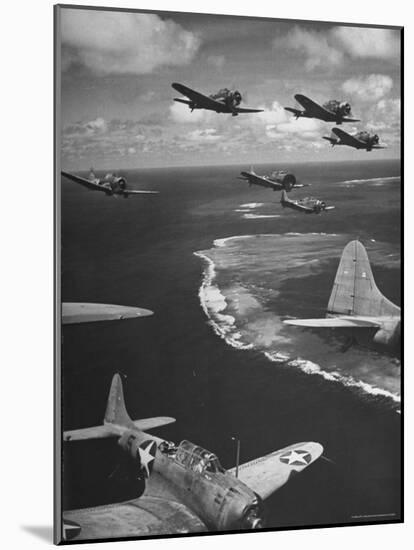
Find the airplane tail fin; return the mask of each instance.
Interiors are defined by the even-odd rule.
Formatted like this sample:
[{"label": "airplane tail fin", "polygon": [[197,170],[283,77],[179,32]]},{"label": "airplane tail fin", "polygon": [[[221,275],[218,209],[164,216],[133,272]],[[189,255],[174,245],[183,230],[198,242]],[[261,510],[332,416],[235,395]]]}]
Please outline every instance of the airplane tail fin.
[{"label": "airplane tail fin", "polygon": [[396,316],[400,314],[399,308],[381,294],[375,283],[367,253],[364,247],[357,239],[348,243],[343,251],[336,275],[332,291],[328,305],[327,313],[337,315],[339,314],[351,316]]},{"label": "airplane tail fin", "polygon": [[94,170],[91,166],[88,178],[90,181],[94,181],[96,178],[94,171]]},{"label": "airplane tail fin", "polygon": [[124,396],[122,382],[120,375],[117,372],[113,377],[109,394],[107,404],[104,420],[104,424],[114,424],[126,427],[134,427],[134,424],[129,416],[125,406]]}]

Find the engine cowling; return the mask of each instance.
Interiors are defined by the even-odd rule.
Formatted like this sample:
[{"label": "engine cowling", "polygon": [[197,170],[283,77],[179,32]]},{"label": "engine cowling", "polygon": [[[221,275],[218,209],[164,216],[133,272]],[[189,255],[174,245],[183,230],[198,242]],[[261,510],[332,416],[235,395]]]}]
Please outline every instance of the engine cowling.
[{"label": "engine cowling", "polygon": [[349,115],[351,112],[351,107],[349,103],[347,102],[343,102],[341,103],[340,104],[339,109],[342,115]]},{"label": "engine cowling", "polygon": [[278,171],[280,172],[275,172],[271,175],[271,179],[272,179],[278,183],[282,184],[283,188],[288,192],[295,186],[296,182],[296,178],[292,173],[288,173],[285,171]]}]

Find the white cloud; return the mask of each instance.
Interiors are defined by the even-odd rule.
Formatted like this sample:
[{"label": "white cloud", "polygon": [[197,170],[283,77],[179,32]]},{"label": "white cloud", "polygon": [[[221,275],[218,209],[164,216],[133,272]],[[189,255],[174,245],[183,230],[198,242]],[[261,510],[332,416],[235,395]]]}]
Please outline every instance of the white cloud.
[{"label": "white cloud", "polygon": [[216,129],[212,128],[208,128],[203,130],[198,129],[188,133],[187,137],[190,141],[201,142],[214,142],[219,140],[223,137],[220,135],[218,135]]},{"label": "white cloud", "polygon": [[363,101],[372,102],[380,99],[389,93],[393,86],[393,82],[392,78],[386,75],[376,74],[372,74],[366,77],[356,77],[349,79],[343,83],[342,90],[346,93]]},{"label": "white cloud", "polygon": [[333,65],[339,65],[342,61],[343,57],[343,53],[331,45],[329,33],[314,31],[309,31],[297,26],[285,37],[278,37],[274,42],[274,48],[282,47],[280,48],[289,47],[307,55],[305,65],[307,70],[312,70],[316,67],[324,64]]},{"label": "white cloud", "polygon": [[349,27],[344,27],[338,26],[331,31],[332,38],[352,57],[390,59],[398,56],[400,46],[399,31],[388,29]]},{"label": "white cloud", "polygon": [[275,100],[271,107],[263,112],[255,115],[254,120],[265,124],[265,132],[267,136],[272,139],[283,138],[286,134],[295,135],[304,140],[318,136],[322,126],[322,122],[315,119],[302,118],[296,119],[289,113]]},{"label": "white cloud", "polygon": [[399,32],[398,30],[336,26],[327,31],[311,31],[296,25],[287,35],[277,37],[273,44],[275,49],[287,47],[305,54],[305,67],[309,72],[319,66],[326,67],[339,66],[347,56],[353,58],[374,58],[386,60],[398,59],[400,43]]},{"label": "white cloud", "polygon": [[184,65],[191,61],[199,48],[200,40],[198,36],[170,20],[164,20],[154,14],[145,14],[69,9],[62,11],[62,65],[65,70],[74,62],[80,63],[98,75],[127,73],[138,74],[150,73],[156,68],[163,65]]},{"label": "white cloud", "polygon": [[187,105],[178,102],[174,102],[169,108],[170,112],[170,117],[174,122],[183,123],[207,123],[211,120],[213,115],[219,116],[217,114],[212,112],[201,109],[195,109],[192,113]]},{"label": "white cloud", "polygon": [[385,131],[389,133],[395,134],[395,136],[400,136],[401,116],[401,104],[400,99],[387,99],[383,98],[370,108],[367,114],[368,116],[367,128],[376,131]]}]

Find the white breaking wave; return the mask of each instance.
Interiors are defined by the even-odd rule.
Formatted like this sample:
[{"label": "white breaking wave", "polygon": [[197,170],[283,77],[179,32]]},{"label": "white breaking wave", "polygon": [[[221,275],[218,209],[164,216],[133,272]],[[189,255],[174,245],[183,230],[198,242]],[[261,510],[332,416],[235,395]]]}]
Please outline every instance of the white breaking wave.
[{"label": "white breaking wave", "polygon": [[259,219],[274,218],[278,218],[282,217],[278,214],[270,214],[266,215],[246,213],[246,214],[243,215],[243,218],[248,219]]},{"label": "white breaking wave", "polygon": [[368,383],[356,379],[351,376],[347,376],[335,371],[325,371],[318,365],[308,360],[305,360],[301,358],[291,359],[288,355],[284,354],[269,352],[265,352],[266,357],[272,362],[281,363],[285,363],[289,366],[298,368],[305,373],[322,376],[326,380],[339,383],[347,387],[351,387],[358,388],[366,393],[373,395],[386,397],[392,399],[395,403],[400,403],[400,396],[389,391],[372,385]]},{"label": "white breaking wave", "polygon": [[248,203],[239,205],[241,209],[242,208],[247,208],[251,209],[258,208],[265,205],[263,204],[265,203],[256,203],[252,202],[254,203]]},{"label": "white breaking wave", "polygon": [[339,182],[338,181],[339,185],[344,184],[357,184],[375,182],[387,182],[400,180],[400,176],[391,176],[389,177],[381,177],[364,179],[360,179],[346,180]]},{"label": "white breaking wave", "polygon": [[[214,281],[216,277],[215,263],[207,255],[200,252],[194,252],[195,255],[203,259],[206,263],[201,286],[198,293],[201,305],[210,325],[218,336],[225,340],[227,344],[239,350],[246,350],[257,349],[263,353],[270,361],[299,369],[306,374],[318,375],[330,382],[341,384],[346,387],[352,388],[374,396],[379,396],[390,399],[395,403],[400,403],[400,395],[355,378],[350,375],[344,375],[337,371],[327,371],[311,361],[303,359],[300,357],[292,358],[290,354],[283,351],[268,351],[260,350],[252,343],[246,343],[241,340],[243,336],[239,331],[236,324],[236,320],[233,316],[224,313],[228,306],[226,299]],[[258,235],[240,235],[214,240],[214,246],[220,248],[225,247],[229,241],[250,239]],[[318,233],[287,233],[284,235],[297,236],[307,235],[328,236],[340,236],[336,234]],[[275,237],[275,234],[262,234],[261,237]]]},{"label": "white breaking wave", "polygon": [[238,349],[249,349],[253,348],[253,344],[245,344],[240,341],[241,333],[235,330],[235,317],[221,313],[227,308],[227,303],[217,286],[213,284],[216,275],[214,263],[209,257],[200,252],[193,253],[207,262],[207,268],[204,272],[203,280],[198,293],[201,305],[204,312],[208,319],[210,324],[217,335],[222,338],[230,345]]}]

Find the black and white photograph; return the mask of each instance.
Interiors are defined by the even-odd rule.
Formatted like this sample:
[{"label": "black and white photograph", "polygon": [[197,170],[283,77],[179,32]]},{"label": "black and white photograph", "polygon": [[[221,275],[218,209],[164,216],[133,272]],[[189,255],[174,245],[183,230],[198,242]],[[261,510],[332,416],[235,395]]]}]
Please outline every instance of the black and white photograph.
[{"label": "black and white photograph", "polygon": [[194,13],[62,5],[54,6],[55,60],[55,229],[56,249],[55,544],[389,523],[403,522],[402,445],[402,226],[403,172],[402,163],[403,27],[380,25]]}]

